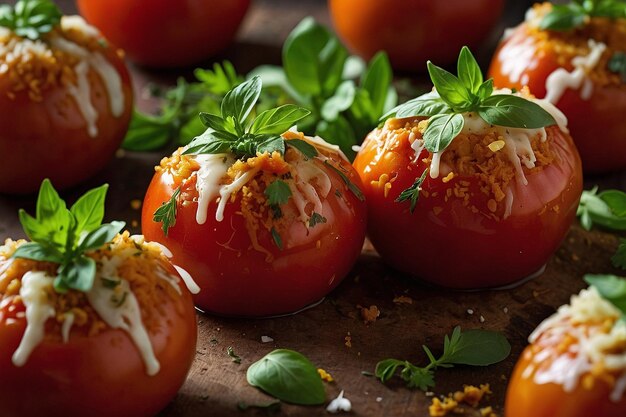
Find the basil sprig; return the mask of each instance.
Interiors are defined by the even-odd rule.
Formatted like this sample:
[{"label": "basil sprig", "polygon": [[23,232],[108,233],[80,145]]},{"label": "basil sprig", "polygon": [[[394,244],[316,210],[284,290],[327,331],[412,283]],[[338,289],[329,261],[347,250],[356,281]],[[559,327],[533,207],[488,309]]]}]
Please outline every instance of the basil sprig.
[{"label": "basil sprig", "polygon": [[586,230],[590,230],[595,223],[610,230],[626,230],[626,193],[619,190],[606,190],[598,193],[598,187],[595,187],[590,190],[583,190],[577,211],[577,215],[580,219],[581,226]]},{"label": "basil sprig", "polygon": [[323,404],[326,399],[323,383],[316,367],[304,355],[292,350],[278,349],[269,353],[261,359],[250,366],[247,371],[247,380],[250,385],[257,387],[276,398],[289,403],[301,405],[316,405]]},{"label": "basil sprig", "polygon": [[89,191],[81,197],[68,210],[65,202],[61,199],[49,180],[45,179],[41,185],[36,205],[36,217],[32,217],[22,209],[19,212],[19,218],[25,232],[32,242],[24,244],[17,248],[12,257],[50,262],[59,264],[54,285],[57,292],[64,292],[71,289],[87,292],[91,289],[95,278],[96,264],[93,259],[85,255],[86,252],[98,249],[113,239],[124,227],[126,223],[118,221],[102,224],[104,213],[104,203],[108,184]]},{"label": "basil sprig", "polygon": [[614,275],[596,275],[588,274],[584,276],[584,280],[590,285],[595,287],[601,296],[610,302],[622,312],[622,320],[626,320],[626,278],[618,277]]},{"label": "basil sprig", "polygon": [[457,64],[458,77],[428,61],[427,65],[431,79],[436,90],[416,98],[396,107],[383,117],[410,117],[414,116],[429,117],[429,122],[423,136],[425,148],[431,152],[442,152],[462,130],[464,125],[463,113],[474,112],[486,122],[492,125],[515,128],[532,129],[540,128],[556,124],[554,118],[538,104],[518,96],[505,94],[493,95],[493,80],[484,81],[481,71],[474,57],[467,47],[462,47]]},{"label": "basil sprig", "polygon": [[626,52],[617,52],[614,53],[609,62],[608,67],[610,71],[620,75],[622,82],[626,83]]},{"label": "basil sprig", "polygon": [[567,5],[553,5],[552,10],[543,17],[540,23],[539,27],[543,30],[566,31],[583,26],[589,17],[605,17],[613,19],[626,18],[626,3],[622,0],[575,0]]},{"label": "basil sprig", "polygon": [[0,6],[0,25],[10,29],[19,36],[34,40],[38,39],[53,30],[60,22],[62,14],[58,7],[50,0],[18,0],[14,7],[7,5]]},{"label": "basil sprig", "polygon": [[391,379],[400,368],[400,376],[407,384],[408,388],[417,388],[424,391],[435,386],[434,371],[438,368],[449,368],[455,365],[486,366],[500,362],[509,356],[511,347],[507,339],[501,333],[482,330],[472,330],[462,331],[458,325],[453,331],[451,336],[445,335],[443,354],[437,359],[428,347],[422,346],[430,362],[426,367],[419,367],[405,360],[389,359],[382,360],[376,365],[375,376],[384,383]]}]

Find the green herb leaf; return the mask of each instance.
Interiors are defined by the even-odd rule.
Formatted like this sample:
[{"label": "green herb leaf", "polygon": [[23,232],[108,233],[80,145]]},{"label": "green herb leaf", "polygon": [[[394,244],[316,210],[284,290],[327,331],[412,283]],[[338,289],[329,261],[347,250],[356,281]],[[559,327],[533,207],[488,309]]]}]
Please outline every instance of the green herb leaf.
[{"label": "green herb leaf", "polygon": [[577,214],[580,218],[582,227],[586,230],[590,230],[594,223],[611,230],[626,230],[626,193],[618,190],[606,190],[598,194],[598,190],[595,186],[592,190],[584,190],[577,210]]},{"label": "green herb leaf", "polygon": [[271,352],[258,361],[254,363],[248,368],[247,375],[248,383],[285,402],[302,405],[317,405],[325,403],[326,397],[323,384],[315,366],[303,355],[295,351],[284,349],[279,349]]},{"label": "green herb leaf", "polygon": [[318,156],[318,152],[316,148],[312,145],[304,140],[298,139],[292,139],[285,142],[286,145],[293,147],[299,150],[307,159],[311,159]]},{"label": "green herb leaf", "polygon": [[236,129],[233,117],[226,119],[216,115],[204,112],[199,113],[199,117],[201,121],[205,126],[222,135],[232,140],[236,140],[238,135]]},{"label": "green herb leaf", "polygon": [[292,195],[291,190],[288,185],[288,184],[281,180],[274,180],[271,184],[267,186],[264,193],[268,200],[268,204],[273,205],[281,205],[286,203]]},{"label": "green herb leaf", "polygon": [[273,136],[268,136],[255,138],[261,142],[257,144],[257,151],[255,152],[262,153],[268,152],[271,156],[272,153],[277,152],[284,156],[285,150],[285,140],[280,136],[277,135]]},{"label": "green herb leaf", "polygon": [[309,220],[309,228],[311,228],[317,225],[318,224],[327,223],[327,219],[323,216],[317,212],[313,212]]},{"label": "green herb leaf", "polygon": [[82,235],[78,242],[78,250],[84,252],[90,250],[101,248],[106,243],[111,241],[125,226],[125,222],[118,221],[114,221],[108,224],[104,224],[89,232]]},{"label": "green herb leaf", "polygon": [[352,80],[346,80],[338,87],[334,95],[325,101],[321,108],[321,114],[323,119],[329,121],[334,121],[340,113],[350,108],[354,101],[356,96],[356,86]]},{"label": "green herb leaf", "polygon": [[256,76],[251,79],[244,82],[228,92],[222,101],[221,106],[221,112],[222,118],[226,119],[229,117],[233,117],[235,121],[242,125],[254,107],[261,93],[262,84],[259,77]]},{"label": "green herb leaf", "polygon": [[348,158],[353,158],[355,154],[351,147],[357,143],[357,137],[351,124],[347,119],[347,118],[340,114],[334,121],[321,120],[316,127],[315,135],[319,136],[331,143],[338,145]]},{"label": "green herb leaf", "polygon": [[402,191],[398,197],[395,201],[400,203],[406,201],[410,201],[410,212],[413,213],[419,198],[421,187],[426,177],[429,170],[426,168],[420,177],[416,178],[416,179],[412,186]]},{"label": "green herb leaf", "polygon": [[241,363],[241,357],[237,355],[234,351],[233,347],[229,346],[227,349],[227,353],[228,355],[234,363],[239,364]]},{"label": "green herb leaf", "polygon": [[73,214],[77,221],[76,228],[76,232],[79,236],[83,231],[90,232],[101,226],[104,216],[104,204],[108,187],[109,186],[106,184],[89,191],[82,196],[74,203],[69,211]]},{"label": "green herb leaf", "polygon": [[611,259],[613,266],[626,270],[626,239],[620,239],[620,243],[616,252]]},{"label": "green herb leaf", "polygon": [[401,118],[419,116],[428,117],[452,112],[451,107],[443,101],[437,92],[433,91],[408,101],[407,102],[396,107],[383,116],[382,119],[385,119],[390,116]]},{"label": "green herb leaf", "polygon": [[271,231],[272,238],[274,242],[278,249],[282,251],[283,249],[283,244],[282,239],[280,235],[277,230],[273,227],[272,226]]},{"label": "green herb leaf", "polygon": [[608,64],[609,71],[619,74],[623,82],[626,83],[626,53],[618,51],[614,53]]},{"label": "green herb leaf", "polygon": [[256,117],[250,131],[253,134],[268,134],[279,135],[285,132],[297,122],[310,114],[310,111],[302,107],[291,104],[287,104],[276,108],[264,111]]},{"label": "green herb leaf", "polygon": [[465,111],[471,104],[471,100],[470,93],[461,81],[455,76],[442,68],[437,66],[428,60],[427,64],[429,74],[438,94],[443,100],[447,104],[456,111]]},{"label": "green herb leaf", "polygon": [[210,70],[198,69],[194,70],[195,77],[199,80],[209,93],[217,95],[225,95],[226,93],[240,84],[244,81],[243,77],[238,75],[233,65],[230,61],[223,61],[222,64],[218,63],[214,63],[212,71]]},{"label": "green herb leaf", "polygon": [[141,113],[135,109],[132,116],[129,128],[122,144],[123,149],[134,151],[147,151],[161,148],[167,144],[171,137],[171,120],[167,118],[152,116]]},{"label": "green herb leaf", "polygon": [[464,125],[464,117],[460,114],[456,114],[449,114],[437,115],[430,118],[426,129],[423,136],[424,144],[425,148],[431,152],[442,152],[462,130]]},{"label": "green herb leaf", "polygon": [[478,91],[483,83],[483,76],[480,68],[476,60],[467,46],[464,46],[461,50],[457,64],[458,78],[464,86],[470,93],[477,94]]},{"label": "green herb leaf", "polygon": [[63,254],[54,248],[54,247],[36,242],[28,242],[18,247],[12,256],[15,258],[21,258],[48,262],[59,263],[63,262]]},{"label": "green herb leaf", "polygon": [[94,259],[81,255],[72,260],[70,263],[64,264],[61,266],[58,272],[59,274],[54,282],[54,287],[58,292],[62,292],[68,289],[74,289],[79,291],[86,292],[92,288],[95,277],[96,269],[96,264]]},{"label": "green herb leaf", "polygon": [[586,15],[584,8],[577,4],[573,3],[568,5],[553,5],[551,11],[543,17],[539,25],[540,29],[545,30],[565,31],[578,27],[584,24]]},{"label": "green herb leaf", "polygon": [[377,52],[369,63],[366,71],[363,75],[361,82],[361,88],[367,91],[372,104],[373,110],[371,115],[373,121],[378,119],[385,111],[389,94],[389,89],[393,79],[393,75],[390,63],[387,55],[383,52]]},{"label": "green herb leaf", "polygon": [[485,100],[492,95],[494,88],[494,86],[493,79],[489,79],[482,84],[481,85],[476,93],[479,98],[481,102]]},{"label": "green herb leaf", "polygon": [[478,114],[487,122],[494,125],[516,128],[535,129],[557,124],[551,114],[535,103],[520,97],[512,95],[494,95],[483,100],[478,110]]},{"label": "green herb leaf", "polygon": [[598,291],[602,297],[606,299],[616,306],[621,311],[623,315],[626,315],[626,279],[612,275],[596,275],[588,274],[584,276],[584,280],[590,285],[594,286]]},{"label": "green herb leaf", "polygon": [[364,201],[365,197],[362,192],[346,175],[346,174],[332,164],[325,160],[324,163],[339,175],[348,188],[360,201]]},{"label": "green herb leaf", "polygon": [[0,6],[0,26],[11,29],[16,35],[34,40],[39,39],[59,25],[62,15],[58,7],[51,0],[19,0],[13,8],[7,5]]},{"label": "green herb leaf", "polygon": [[386,359],[377,363],[374,374],[381,382],[385,383],[391,379],[395,375],[397,370],[400,366],[404,366],[406,362],[394,359]]},{"label": "green herb leaf", "polygon": [[175,226],[176,222],[177,206],[177,200],[180,194],[180,186],[172,195],[170,199],[162,204],[155,212],[153,216],[153,222],[162,222],[162,229],[166,237],[167,236],[170,228]]},{"label": "green herb leaf", "polygon": [[204,133],[194,139],[182,153],[184,155],[216,154],[225,153],[230,152],[236,141],[236,137],[233,141],[229,133],[218,132],[208,128]]}]

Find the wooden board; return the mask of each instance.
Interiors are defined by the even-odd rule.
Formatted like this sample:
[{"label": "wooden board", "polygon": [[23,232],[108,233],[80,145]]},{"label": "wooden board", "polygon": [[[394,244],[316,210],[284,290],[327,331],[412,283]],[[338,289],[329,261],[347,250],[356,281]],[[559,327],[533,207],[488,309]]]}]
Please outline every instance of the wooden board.
[{"label": "wooden board", "polygon": [[[505,362],[485,368],[461,367],[437,372],[435,394],[443,394],[460,389],[463,385],[489,383],[494,391],[491,399],[485,403],[501,414],[508,379],[517,358],[526,344],[526,338],[538,323],[585,286],[581,279],[584,273],[612,272],[609,260],[618,243],[617,236],[599,231],[585,232],[576,224],[541,276],[515,289],[504,291],[453,292],[425,286],[385,266],[370,246],[366,245],[354,269],[339,287],[317,306],[299,314],[280,318],[249,320],[198,315],[199,331],[197,355],[187,381],[176,398],[159,416],[166,417],[234,416],[264,414],[259,410],[239,411],[236,404],[243,402],[250,404],[267,403],[272,399],[246,384],[245,371],[250,364],[277,347],[295,349],[306,355],[317,365],[332,374],[336,381],[326,385],[328,400],[333,399],[342,388],[353,405],[353,414],[361,416],[426,416],[430,397],[421,392],[406,389],[400,380],[384,385],[372,377],[362,376],[361,371],[372,371],[379,360],[391,357],[424,364],[426,359],[421,347],[425,343],[439,353],[444,335],[460,324],[464,328],[480,328],[503,331],[512,343],[512,354]],[[279,63],[281,42],[291,28],[305,15],[312,14],[325,22],[329,21],[322,1],[263,0],[257,2],[248,17],[237,43],[223,56],[232,60],[240,71],[246,71],[261,63]],[[108,181],[110,185],[106,220],[120,219],[126,221],[134,234],[139,232],[140,211],[133,207],[132,201],[142,199],[153,172],[153,167],[167,151],[142,154],[120,152],[104,171],[82,186],[61,194],[71,201],[86,189]],[[34,196],[0,196],[0,237],[23,237],[17,218],[18,207],[34,212]],[[170,85],[181,71],[151,72],[132,66],[137,97],[149,81]],[[281,414],[291,416],[327,416],[324,407],[303,407],[283,405]],[[616,175],[587,179],[586,185],[600,184],[606,187],[624,187],[624,175]],[[361,320],[358,306],[368,307],[376,305],[382,314],[376,322],[367,325]],[[230,345],[242,359],[241,365],[233,363],[225,351]],[[508,21],[519,21],[521,17],[518,10],[509,9]],[[396,296],[410,297],[412,304],[393,303]],[[73,10],[72,2],[60,2],[67,12]],[[270,336],[274,342],[262,343],[261,336]],[[143,101],[140,106],[148,109],[152,103]]]}]

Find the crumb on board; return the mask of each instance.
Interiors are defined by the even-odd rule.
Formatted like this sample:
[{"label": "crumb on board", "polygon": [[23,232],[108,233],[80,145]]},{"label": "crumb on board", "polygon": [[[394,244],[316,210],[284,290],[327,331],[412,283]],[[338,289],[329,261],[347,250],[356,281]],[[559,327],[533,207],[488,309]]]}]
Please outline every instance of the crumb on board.
[{"label": "crumb on board", "polygon": [[[440,398],[436,397],[432,398],[431,404],[429,407],[429,415],[432,417],[442,417],[450,415],[464,415],[466,412],[462,405],[466,405],[476,409],[484,397],[492,394],[489,384],[481,384],[479,388],[472,385],[465,385],[463,391],[458,391],[445,397]],[[497,417],[497,415],[489,405],[479,409],[482,417]]]},{"label": "crumb on board", "polygon": [[138,199],[134,199],[130,201],[130,205],[133,210],[138,210],[140,209],[142,205],[142,201]]},{"label": "crumb on board", "polygon": [[357,308],[360,309],[360,313],[361,317],[365,323],[366,324],[374,323],[380,315],[380,311],[376,305],[372,305],[369,307],[363,307],[357,304]]},{"label": "crumb on board", "polygon": [[353,347],[352,346],[352,338],[350,332],[348,332],[344,339],[345,341],[345,346],[349,348]]},{"label": "crumb on board", "polygon": [[317,371],[320,376],[321,379],[326,382],[334,382],[334,378],[327,372],[323,369],[322,368],[318,368]]},{"label": "crumb on board", "polygon": [[261,338],[261,342],[264,343],[269,343],[274,341],[274,339],[268,336],[262,335]]},{"label": "crumb on board", "polygon": [[398,304],[413,304],[413,299],[410,297],[402,295],[403,296],[398,296],[393,299],[393,303]]}]

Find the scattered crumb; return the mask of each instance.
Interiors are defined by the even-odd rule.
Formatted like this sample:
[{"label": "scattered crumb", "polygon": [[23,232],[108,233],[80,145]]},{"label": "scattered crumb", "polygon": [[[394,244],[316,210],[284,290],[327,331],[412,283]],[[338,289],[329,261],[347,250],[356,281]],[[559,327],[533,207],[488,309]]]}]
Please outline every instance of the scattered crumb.
[{"label": "scattered crumb", "polygon": [[139,226],[139,222],[137,220],[133,219],[132,221],[131,219],[131,227],[137,227]]},{"label": "scattered crumb", "polygon": [[119,148],[116,152],[115,154],[116,158],[124,158],[126,154],[125,150],[121,148]]},{"label": "scattered crumb", "polygon": [[[463,391],[458,391],[445,397],[439,398],[433,398],[429,410],[430,417],[443,417],[449,415],[466,415],[466,410],[460,405],[466,405],[473,408],[477,408],[482,399],[492,393],[488,384],[483,384],[478,387],[470,385],[465,385]],[[497,417],[497,414],[494,413],[492,407],[488,406],[480,409],[481,416],[486,417]]]},{"label": "scattered crumb", "polygon": [[262,337],[261,335],[261,342],[264,343],[269,343],[274,341],[274,339],[268,336],[263,335]]},{"label": "scattered crumb", "polygon": [[474,310],[472,309],[467,309],[467,314],[472,315],[474,314]]},{"label": "scattered crumb", "polygon": [[376,399],[376,403],[377,402],[379,403],[383,401],[383,398],[381,397],[377,397]]},{"label": "scattered crumb", "polygon": [[142,205],[142,201],[138,199],[134,199],[130,201],[130,205],[133,210],[138,210],[140,209]]},{"label": "scattered crumb", "polygon": [[504,313],[507,314],[508,314],[509,309],[507,308],[509,307],[504,307],[503,310]]},{"label": "scattered crumb", "polygon": [[371,305],[369,308],[358,305],[357,308],[361,309],[360,310],[361,317],[366,324],[374,323],[380,315],[380,311],[376,305]]},{"label": "scattered crumb", "polygon": [[576,254],[573,254],[572,253],[571,258],[574,262],[576,262],[580,261],[580,257]]},{"label": "scattered crumb", "polygon": [[345,339],[345,346],[349,348],[353,347],[351,341],[352,339],[349,331],[346,337],[345,335],[344,341]]},{"label": "scattered crumb", "polygon": [[334,382],[334,380],[332,376],[322,368],[318,368],[317,371],[323,381],[328,382]]},{"label": "scattered crumb", "polygon": [[481,323],[484,323],[485,321],[485,319],[483,315],[480,315],[479,319]]},{"label": "scattered crumb", "polygon": [[397,304],[413,304],[413,301],[411,297],[406,296],[402,295],[403,296],[398,296],[393,299],[393,302]]}]

